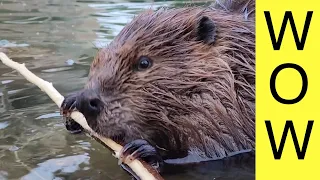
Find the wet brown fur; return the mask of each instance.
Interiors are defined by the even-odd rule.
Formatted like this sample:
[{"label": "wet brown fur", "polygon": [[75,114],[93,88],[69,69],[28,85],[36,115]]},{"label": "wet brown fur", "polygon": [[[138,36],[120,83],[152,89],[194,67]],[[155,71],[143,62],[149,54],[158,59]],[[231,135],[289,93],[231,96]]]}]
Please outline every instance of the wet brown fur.
[{"label": "wet brown fur", "polygon": [[[118,34],[111,44],[100,50],[92,64],[88,81],[86,88],[94,89],[98,93],[104,104],[104,109],[94,122],[88,124],[101,135],[112,138],[120,143],[124,144],[136,139],[145,139],[155,146],[164,158],[176,158],[186,156],[191,151],[205,157],[220,158],[228,156],[230,153],[248,149],[254,149],[255,143],[255,28],[254,11],[254,1],[245,1],[245,3],[228,3],[229,1],[224,1],[206,8],[196,7],[190,7],[175,9],[162,9],[155,11],[149,10],[138,15]],[[207,44],[198,40],[196,32],[198,23],[202,16],[210,17],[215,24],[217,32],[214,44]],[[146,56],[153,60],[152,68],[143,71],[136,70],[136,64],[140,56]]]}]

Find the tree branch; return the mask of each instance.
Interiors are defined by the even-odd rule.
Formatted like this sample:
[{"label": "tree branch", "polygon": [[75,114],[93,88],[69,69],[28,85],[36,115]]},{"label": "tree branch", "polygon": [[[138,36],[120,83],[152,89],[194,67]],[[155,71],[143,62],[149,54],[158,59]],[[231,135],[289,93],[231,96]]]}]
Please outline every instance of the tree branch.
[{"label": "tree branch", "polygon": [[[4,53],[0,52],[0,59],[3,63],[9,67],[18,71],[22,75],[30,82],[36,85],[52,99],[59,108],[64,99],[64,97],[55,89],[51,83],[40,78],[27,69],[24,64],[20,64],[9,59]],[[89,127],[85,118],[80,112],[76,111],[71,113],[71,118],[81,125],[87,132],[99,142],[104,145],[108,147],[114,151],[114,156],[119,159],[119,153],[123,147],[110,139],[101,136],[96,133]],[[131,173],[135,173],[134,176],[138,176],[142,180],[163,180],[163,178],[150,166],[146,162],[135,160],[131,160],[133,161],[128,161],[124,162],[133,172],[128,171]]]}]

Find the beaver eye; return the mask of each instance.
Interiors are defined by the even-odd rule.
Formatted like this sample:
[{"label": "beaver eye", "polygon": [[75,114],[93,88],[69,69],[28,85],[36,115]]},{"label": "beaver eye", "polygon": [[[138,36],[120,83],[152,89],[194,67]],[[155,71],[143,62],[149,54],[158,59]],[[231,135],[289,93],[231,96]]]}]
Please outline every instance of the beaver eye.
[{"label": "beaver eye", "polygon": [[150,68],[152,64],[152,62],[148,57],[144,56],[140,57],[138,64],[138,70],[144,70]]}]

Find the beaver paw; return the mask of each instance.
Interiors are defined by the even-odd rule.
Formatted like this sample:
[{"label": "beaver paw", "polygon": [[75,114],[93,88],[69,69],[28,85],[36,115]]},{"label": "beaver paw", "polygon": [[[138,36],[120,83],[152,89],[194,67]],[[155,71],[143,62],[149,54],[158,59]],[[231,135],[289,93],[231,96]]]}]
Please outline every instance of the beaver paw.
[{"label": "beaver paw", "polygon": [[141,160],[147,163],[160,173],[161,171],[161,166],[162,168],[164,162],[162,158],[155,148],[149,144],[146,140],[139,139],[131,142],[125,145],[122,149],[120,153],[119,161],[124,169],[128,171],[128,170],[122,163],[122,162],[131,161],[135,159]]},{"label": "beaver paw", "polygon": [[75,93],[73,94],[72,94],[68,96],[66,96],[61,105],[60,109],[60,113],[65,117],[70,117],[71,112],[76,109],[76,102],[77,94]]},{"label": "beaver paw", "polygon": [[61,105],[60,112],[64,117],[66,117],[65,125],[67,130],[73,134],[79,133],[82,132],[83,129],[82,126],[81,126],[71,118],[70,117],[71,112],[75,109],[76,104],[76,100],[77,94],[72,94],[68,96],[64,99],[64,100]]},{"label": "beaver paw", "polygon": [[65,126],[68,131],[72,134],[77,134],[82,132],[83,131],[83,127],[71,118],[67,117],[66,116]]}]

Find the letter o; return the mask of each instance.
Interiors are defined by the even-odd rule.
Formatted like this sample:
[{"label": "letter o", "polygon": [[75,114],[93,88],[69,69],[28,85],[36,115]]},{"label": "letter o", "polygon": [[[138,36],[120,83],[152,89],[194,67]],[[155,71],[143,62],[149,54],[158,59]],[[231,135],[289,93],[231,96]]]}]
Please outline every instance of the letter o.
[{"label": "letter o", "polygon": [[[279,102],[283,104],[293,104],[297,103],[303,99],[307,91],[308,85],[308,80],[307,75],[303,68],[300,66],[296,64],[290,63],[286,63],[280,65],[275,68],[271,75],[270,82],[270,89],[271,93],[275,99]],[[296,98],[292,99],[287,99],[281,98],[277,92],[275,85],[277,74],[282,70],[287,68],[291,68],[297,70],[300,74],[302,78],[302,88],[299,95]]]}]

